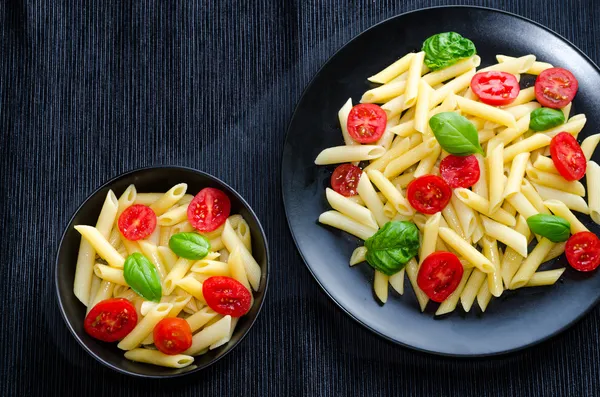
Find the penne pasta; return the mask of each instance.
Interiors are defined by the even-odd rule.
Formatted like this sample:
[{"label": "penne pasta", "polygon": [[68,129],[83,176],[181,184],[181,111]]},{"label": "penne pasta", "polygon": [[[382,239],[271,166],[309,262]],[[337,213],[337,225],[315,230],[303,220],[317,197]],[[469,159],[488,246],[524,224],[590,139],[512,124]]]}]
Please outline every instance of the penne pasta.
[{"label": "penne pasta", "polygon": [[596,224],[600,224],[600,192],[597,187],[600,186],[600,167],[597,163],[593,161],[589,161],[587,164],[587,173],[586,177],[588,189],[588,199],[589,213],[592,219]]},{"label": "penne pasta", "polygon": [[446,227],[440,227],[438,232],[440,236],[448,246],[452,248],[457,252],[465,259],[475,267],[481,270],[482,272],[487,273],[494,271],[494,265],[483,255],[459,236],[452,230]]},{"label": "penne pasta", "polygon": [[322,150],[315,160],[315,164],[319,165],[336,164],[341,163],[362,161],[371,160],[381,157],[385,152],[385,148],[374,145],[354,145],[348,146],[343,146],[332,147]]}]

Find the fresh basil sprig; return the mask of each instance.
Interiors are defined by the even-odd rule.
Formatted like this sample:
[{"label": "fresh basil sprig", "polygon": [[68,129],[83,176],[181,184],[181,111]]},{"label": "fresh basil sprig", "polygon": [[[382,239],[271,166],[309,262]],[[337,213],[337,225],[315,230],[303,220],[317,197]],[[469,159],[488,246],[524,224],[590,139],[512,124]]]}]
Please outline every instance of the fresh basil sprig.
[{"label": "fresh basil sprig", "polygon": [[125,280],[132,290],[145,299],[154,302],[160,302],[162,295],[162,290],[160,278],[154,265],[143,255],[139,253],[133,253],[127,257],[124,263],[124,276]]},{"label": "fresh basil sprig", "polygon": [[364,242],[367,249],[366,257],[367,261],[374,269],[378,270],[387,275],[392,275],[403,269],[407,262],[417,254],[420,244],[418,230],[414,223],[402,221],[390,221],[383,226],[380,230]]},{"label": "fresh basil sprig", "polygon": [[565,119],[564,113],[560,110],[556,109],[542,107],[534,110],[531,114],[530,118],[530,122],[529,129],[536,131],[543,131],[555,127],[564,123]]},{"label": "fresh basil sprig", "polygon": [[470,57],[476,54],[476,49],[473,42],[457,33],[453,32],[447,32],[434,35],[425,40],[421,50],[425,52],[424,64],[431,70],[441,69],[453,65],[462,59]]},{"label": "fresh basil sprig", "polygon": [[449,153],[461,156],[465,156],[476,153],[484,154],[479,142],[479,138],[476,127],[468,119],[454,112],[442,112],[430,117],[429,124],[440,146]]},{"label": "fresh basil sprig", "polygon": [[172,251],[179,256],[187,259],[196,260],[202,259],[208,255],[211,247],[210,242],[205,237],[193,232],[181,232],[173,235],[169,241],[169,246]]},{"label": "fresh basil sprig", "polygon": [[544,214],[537,214],[527,218],[527,223],[532,232],[547,238],[553,242],[562,242],[567,240],[570,235],[570,223],[562,217]]}]

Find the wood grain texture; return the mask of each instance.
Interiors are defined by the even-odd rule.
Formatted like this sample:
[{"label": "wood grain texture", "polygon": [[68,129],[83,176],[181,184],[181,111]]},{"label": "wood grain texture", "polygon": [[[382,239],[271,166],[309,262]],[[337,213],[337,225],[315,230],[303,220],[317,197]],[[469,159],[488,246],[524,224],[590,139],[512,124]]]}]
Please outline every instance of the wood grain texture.
[{"label": "wood grain texture", "polygon": [[[0,2],[0,192],[3,202],[0,208],[0,298],[3,302],[0,371],[0,396],[244,396],[384,396],[393,395],[458,396],[600,396],[600,307],[562,335],[523,352],[486,360],[458,360],[425,355],[389,344],[355,323],[327,298],[304,266],[287,229],[281,200],[279,168],[286,128],[301,92],[319,68],[339,47],[363,30],[384,19],[411,10],[448,2],[427,0],[313,0],[220,2],[216,1],[29,1],[5,0]],[[198,375],[172,381],[142,381],[111,372],[89,357],[70,335],[58,311],[53,282],[54,259],[62,230],[79,204],[101,183],[129,169],[160,164],[184,165],[207,171],[231,184],[247,199],[263,223],[272,251],[272,280],[265,307],[247,339],[231,354]],[[452,1],[501,8],[532,19],[561,34],[599,64],[600,8],[594,0],[504,1]]]}]

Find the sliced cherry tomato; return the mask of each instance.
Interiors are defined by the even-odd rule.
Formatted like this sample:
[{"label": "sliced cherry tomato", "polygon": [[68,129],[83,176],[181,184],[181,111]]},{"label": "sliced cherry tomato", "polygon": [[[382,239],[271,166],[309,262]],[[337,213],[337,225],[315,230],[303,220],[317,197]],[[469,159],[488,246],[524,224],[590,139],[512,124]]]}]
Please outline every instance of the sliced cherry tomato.
[{"label": "sliced cherry tomato", "polygon": [[417,278],[417,283],[419,287],[430,299],[436,302],[443,302],[451,293],[455,291],[459,284],[463,275],[463,266],[457,256],[452,253],[442,251],[440,252],[435,252],[426,257],[421,266]]},{"label": "sliced cherry tomato", "polygon": [[566,242],[565,251],[567,260],[572,267],[578,271],[587,272],[595,270],[600,264],[600,240],[594,233],[585,231],[583,232],[579,232],[571,236]]},{"label": "sliced cherry tomato", "polygon": [[135,241],[147,237],[153,233],[156,227],[157,221],[156,213],[149,207],[141,204],[137,204],[129,207],[123,211],[118,220],[118,226],[121,233],[127,240]]},{"label": "sliced cherry tomato", "polygon": [[352,139],[360,143],[373,143],[380,139],[385,130],[387,122],[387,115],[383,109],[378,105],[367,103],[363,103],[353,107],[349,113],[347,123],[348,132]]},{"label": "sliced cherry tomato", "polygon": [[472,90],[480,99],[484,103],[495,106],[501,106],[509,104],[514,101],[520,91],[519,83],[514,75],[504,72],[491,71],[474,74],[470,84]]},{"label": "sliced cherry tomato", "polygon": [[552,161],[559,172],[566,180],[570,181],[579,180],[585,175],[587,164],[585,156],[580,146],[574,137],[570,134],[566,132],[561,132],[553,137],[550,143],[550,149]]},{"label": "sliced cherry tomato", "polygon": [[452,188],[468,188],[474,185],[480,178],[480,168],[477,159],[474,155],[464,156],[449,155],[442,160],[439,167],[441,176],[448,184]]},{"label": "sliced cherry tomato", "polygon": [[441,177],[434,175],[424,175],[410,182],[407,188],[407,198],[412,207],[418,211],[425,214],[434,214],[444,209],[450,200],[452,192],[450,187]]},{"label": "sliced cherry tomato", "polygon": [[214,276],[209,278],[203,283],[202,290],[203,295],[209,307],[218,313],[224,315],[229,315],[233,317],[240,317],[247,313],[251,305],[251,294],[245,286],[233,278],[224,276]]},{"label": "sliced cherry tomato", "polygon": [[101,301],[94,306],[87,315],[84,321],[84,330],[91,336],[97,339],[107,342],[114,342],[122,339],[130,333],[137,324],[138,317],[135,308],[127,299],[119,298],[113,298]]},{"label": "sliced cherry tomato", "polygon": [[154,343],[158,350],[165,354],[170,355],[180,354],[189,348],[192,344],[192,333],[191,328],[188,322],[181,318],[173,317],[175,318],[164,318],[156,325],[153,331]]},{"label": "sliced cherry tomato", "polygon": [[568,70],[561,68],[552,68],[542,71],[536,79],[535,86],[535,95],[537,100],[542,106],[557,109],[565,106],[572,101],[575,96],[578,89],[578,82],[574,75]]},{"label": "sliced cherry tomato", "polygon": [[335,169],[331,178],[331,186],[336,192],[346,197],[355,196],[357,193],[356,189],[363,171],[358,167],[351,164],[342,164]]},{"label": "sliced cherry tomato", "polygon": [[231,202],[224,192],[215,188],[204,188],[196,195],[189,205],[187,215],[190,224],[200,232],[209,232],[213,231],[222,225],[226,221],[230,214],[231,208]]}]

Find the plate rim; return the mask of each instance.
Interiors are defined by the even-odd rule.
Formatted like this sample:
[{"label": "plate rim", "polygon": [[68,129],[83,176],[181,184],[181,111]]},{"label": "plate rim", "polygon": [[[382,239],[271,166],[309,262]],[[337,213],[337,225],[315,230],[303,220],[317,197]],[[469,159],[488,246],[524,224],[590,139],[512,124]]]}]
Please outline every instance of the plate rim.
[{"label": "plate rim", "polygon": [[[334,298],[325,286],[316,275],[299,246],[294,230],[291,224],[285,188],[284,173],[281,172],[280,179],[282,191],[281,197],[288,227],[297,251],[313,278],[328,297],[332,301],[345,313],[357,323],[379,337],[398,346],[422,353],[438,356],[464,359],[473,358],[481,358],[507,355],[524,350],[554,338],[579,322],[593,310],[600,302],[600,294],[590,306],[571,321],[546,336],[513,348],[487,353],[450,353],[431,350],[415,346],[392,338],[373,328],[368,324],[359,319]],[[416,13],[440,9],[470,9],[500,14],[515,18],[531,24],[557,37],[582,56],[600,75],[600,67],[586,54],[567,38],[538,22],[512,12],[490,7],[470,5],[443,5],[415,9],[386,18],[361,31],[335,50],[319,68],[308,82],[296,104],[286,129],[286,133],[282,151],[281,170],[286,160],[285,153],[289,143],[292,126],[299,110],[299,106],[317,79],[333,58],[337,56],[341,51],[367,32],[395,19],[404,17]]]}]

